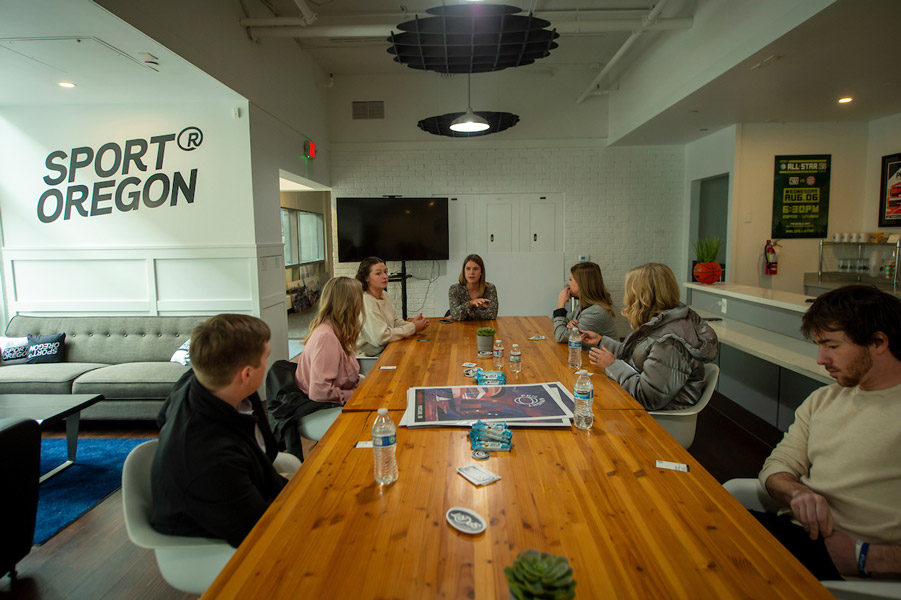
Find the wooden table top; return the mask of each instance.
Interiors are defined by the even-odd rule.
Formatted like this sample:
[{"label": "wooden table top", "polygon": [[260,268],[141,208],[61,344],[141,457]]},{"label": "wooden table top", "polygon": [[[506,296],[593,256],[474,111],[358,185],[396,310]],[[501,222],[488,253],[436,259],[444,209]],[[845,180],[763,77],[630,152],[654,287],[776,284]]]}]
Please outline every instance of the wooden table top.
[{"label": "wooden table top", "polygon": [[[503,341],[507,358],[514,342],[520,345],[523,361],[523,371],[517,374],[510,373],[505,363],[507,383],[535,383],[559,381],[571,391],[575,380],[572,370],[568,366],[568,345],[554,342],[552,322],[548,316],[533,317],[502,317],[494,321],[468,321],[443,324],[432,318],[426,330],[409,338],[390,343],[344,407],[344,411],[374,411],[384,406],[392,410],[404,410],[406,406],[406,393],[408,388],[422,386],[455,386],[472,384],[472,378],[463,375],[463,362],[471,362],[486,370],[492,370],[492,358],[478,358],[476,347],[476,329],[488,325],[497,329],[496,338]],[[595,374],[592,379],[595,390],[594,409],[637,409],[641,406],[619,385],[604,375]],[[535,341],[528,339],[536,334],[545,335],[548,339]],[[397,366],[396,370],[383,370],[382,366]],[[583,354],[583,359],[587,365],[587,354]]]},{"label": "wooden table top", "polygon": [[[831,598],[830,594],[644,411],[598,410],[591,431],[571,429],[516,430],[510,453],[494,453],[480,464],[503,478],[489,486],[475,487],[454,471],[458,467],[473,463],[465,429],[398,429],[399,480],[388,487],[374,483],[372,451],[353,448],[356,441],[370,439],[373,412],[342,413],[300,470],[255,527],[203,598],[213,599],[284,598],[508,598],[504,569],[520,551],[530,548],[567,556],[575,572],[577,598]],[[446,510],[456,506],[472,508],[490,522],[486,532],[473,536],[459,533],[446,522]],[[689,464],[689,473],[657,469],[657,458]]]}]

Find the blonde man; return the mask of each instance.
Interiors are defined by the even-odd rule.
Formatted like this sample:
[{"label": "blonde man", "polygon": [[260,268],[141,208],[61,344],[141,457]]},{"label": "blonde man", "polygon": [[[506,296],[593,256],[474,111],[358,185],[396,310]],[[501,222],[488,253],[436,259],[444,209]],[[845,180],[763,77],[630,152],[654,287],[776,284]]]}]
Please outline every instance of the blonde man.
[{"label": "blonde man", "polygon": [[682,409],[697,403],[703,391],[705,371],[704,363],[714,360],[718,351],[716,334],[700,316],[679,301],[679,286],[672,271],[664,264],[648,263],[630,270],[626,275],[623,314],[629,321],[632,331],[623,342],[588,331],[581,332],[584,344],[601,344],[589,350],[590,363],[603,369],[608,376],[616,381],[648,410]]}]

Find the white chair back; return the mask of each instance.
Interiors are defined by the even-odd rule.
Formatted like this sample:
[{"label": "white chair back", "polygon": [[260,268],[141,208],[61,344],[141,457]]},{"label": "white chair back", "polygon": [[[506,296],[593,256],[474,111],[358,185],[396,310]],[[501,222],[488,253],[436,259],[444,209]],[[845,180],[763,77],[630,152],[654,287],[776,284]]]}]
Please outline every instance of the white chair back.
[{"label": "white chair back", "polygon": [[715,390],[719,371],[718,366],[712,363],[706,363],[705,368],[704,386],[701,396],[696,404],[686,409],[663,411],[648,411],[657,421],[687,450],[692,444],[695,436],[697,420],[697,416],[708,404]]},{"label": "white chair back", "polygon": [[150,472],[158,441],[151,440],[134,448],[127,457],[123,467],[122,483],[123,489],[123,508],[128,536],[135,545],[154,550],[157,562],[163,577],[172,587],[190,593],[203,594],[231,557],[235,549],[223,540],[197,537],[176,536],[159,533],[151,527],[152,503]]}]

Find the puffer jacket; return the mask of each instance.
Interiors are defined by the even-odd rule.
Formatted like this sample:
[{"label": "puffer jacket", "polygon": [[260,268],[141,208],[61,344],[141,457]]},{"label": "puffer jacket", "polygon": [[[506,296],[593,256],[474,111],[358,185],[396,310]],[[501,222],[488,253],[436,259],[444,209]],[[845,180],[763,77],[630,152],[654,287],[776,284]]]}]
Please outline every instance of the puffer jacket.
[{"label": "puffer jacket", "polygon": [[602,338],[602,344],[618,358],[606,370],[606,375],[615,380],[643,406],[648,410],[673,410],[684,409],[697,403],[703,391],[705,371],[704,364],[715,359],[718,351],[718,341],[715,332],[700,316],[681,302],[677,307],[664,311],[628,335],[622,343],[608,337]]}]

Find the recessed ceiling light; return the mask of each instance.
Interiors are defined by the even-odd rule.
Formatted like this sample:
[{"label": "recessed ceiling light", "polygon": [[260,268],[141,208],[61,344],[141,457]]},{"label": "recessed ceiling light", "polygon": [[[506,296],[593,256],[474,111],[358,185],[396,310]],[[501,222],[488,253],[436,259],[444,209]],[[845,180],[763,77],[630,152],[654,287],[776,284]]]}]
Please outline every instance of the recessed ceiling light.
[{"label": "recessed ceiling light", "polygon": [[852,102],[853,98],[849,97],[843,97],[838,100],[839,103],[844,104]]},{"label": "recessed ceiling light", "polygon": [[76,87],[76,84],[71,82],[66,81],[62,81],[57,84],[61,87],[68,88],[72,88]]}]

